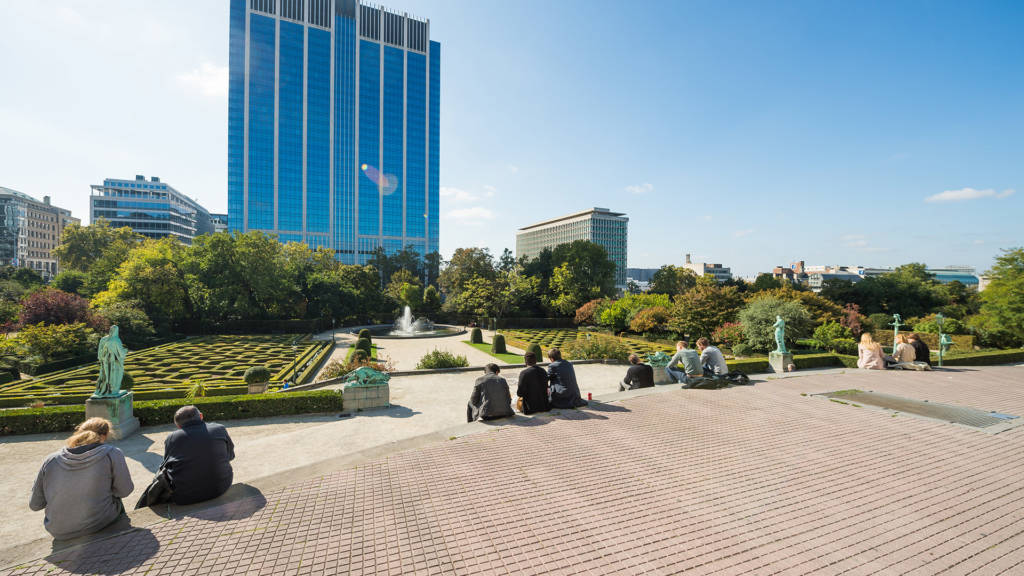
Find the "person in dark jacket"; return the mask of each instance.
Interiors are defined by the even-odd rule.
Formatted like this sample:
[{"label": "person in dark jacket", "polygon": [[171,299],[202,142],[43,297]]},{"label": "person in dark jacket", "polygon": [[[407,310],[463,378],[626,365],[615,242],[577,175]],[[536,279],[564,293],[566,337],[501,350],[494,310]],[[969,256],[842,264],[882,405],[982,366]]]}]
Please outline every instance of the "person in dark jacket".
[{"label": "person in dark jacket", "polygon": [[629,354],[628,359],[631,365],[627,370],[624,380],[619,385],[619,391],[631,390],[639,388],[654,387],[653,376],[654,378],[653,368],[649,365],[641,363],[637,354]]},{"label": "person in dark jacket", "polygon": [[919,335],[915,333],[911,333],[907,338],[910,344],[915,351],[915,361],[927,363],[930,367],[931,363],[930,350],[926,343],[921,340]]},{"label": "person in dark jacket", "polygon": [[230,462],[235,456],[233,443],[225,427],[215,423],[205,423],[201,412],[194,406],[183,406],[175,413],[174,421],[178,429],[165,439],[165,454],[162,467],[166,472],[172,491],[171,500],[178,505],[190,504],[219,497],[232,485],[233,472]]},{"label": "person in dark jacket", "polygon": [[573,366],[569,361],[562,359],[559,348],[551,348],[547,354],[550,361],[548,369],[548,377],[550,385],[550,405],[554,408],[574,408],[587,405],[586,401],[582,399],[577,383]]},{"label": "person in dark jacket", "polygon": [[500,369],[495,363],[485,365],[485,374],[477,379],[467,408],[467,421],[472,422],[478,420],[490,420],[512,416],[514,412],[511,405],[511,398],[507,381],[499,375]]},{"label": "person in dark jacket", "polygon": [[545,370],[536,365],[536,355],[532,352],[525,352],[524,361],[527,366],[518,376],[517,396],[522,399],[522,410],[525,415],[550,410],[548,394],[548,376]]},{"label": "person in dark jacket", "polygon": [[47,457],[40,470],[33,486],[29,506],[32,511],[45,510],[44,527],[56,540],[66,540],[97,532],[117,521],[125,514],[121,499],[128,496],[135,489],[124,456],[120,449],[105,443],[110,432],[110,422],[102,418],[90,418],[78,426],[62,450]]}]

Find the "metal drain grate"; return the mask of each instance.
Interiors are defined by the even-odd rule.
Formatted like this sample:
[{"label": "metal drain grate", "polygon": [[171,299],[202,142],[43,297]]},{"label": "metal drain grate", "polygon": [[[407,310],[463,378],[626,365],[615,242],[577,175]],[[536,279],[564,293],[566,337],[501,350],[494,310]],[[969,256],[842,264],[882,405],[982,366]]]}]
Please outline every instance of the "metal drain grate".
[{"label": "metal drain grate", "polygon": [[818,395],[834,400],[854,404],[861,404],[972,427],[982,429],[998,426],[1002,428],[1011,421],[1019,418],[1016,416],[993,412],[987,412],[971,408],[910,399],[886,394],[856,390],[842,390]]}]

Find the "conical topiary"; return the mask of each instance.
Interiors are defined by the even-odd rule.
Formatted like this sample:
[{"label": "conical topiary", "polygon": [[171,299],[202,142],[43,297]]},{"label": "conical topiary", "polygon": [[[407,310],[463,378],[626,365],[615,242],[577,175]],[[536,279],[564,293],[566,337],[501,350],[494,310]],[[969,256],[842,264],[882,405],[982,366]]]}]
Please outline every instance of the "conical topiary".
[{"label": "conical topiary", "polygon": [[534,353],[537,362],[543,362],[543,353],[542,349],[540,345],[536,343],[532,343],[527,347],[526,351]]},{"label": "conical topiary", "polygon": [[371,347],[372,345],[370,340],[365,338],[361,338],[356,341],[355,348],[362,350],[369,356],[371,355],[372,349]]},{"label": "conical topiary", "polygon": [[507,353],[505,339],[504,335],[500,334],[495,334],[492,341],[491,352],[498,354],[503,354]]},{"label": "conical topiary", "polygon": [[365,339],[373,341],[372,340],[370,332],[368,329],[364,328],[359,331],[358,336],[359,339]]},{"label": "conical topiary", "polygon": [[475,326],[471,331],[470,339],[471,343],[476,344],[484,343],[483,342],[481,329]]}]

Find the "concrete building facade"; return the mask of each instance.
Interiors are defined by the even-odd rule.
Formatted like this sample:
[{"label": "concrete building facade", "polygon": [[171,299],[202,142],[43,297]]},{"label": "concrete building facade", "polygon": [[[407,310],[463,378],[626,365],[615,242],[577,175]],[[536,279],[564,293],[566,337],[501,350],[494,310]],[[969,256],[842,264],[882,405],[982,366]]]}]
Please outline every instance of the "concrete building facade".
[{"label": "concrete building facade", "polygon": [[605,248],[610,259],[616,264],[615,281],[616,287],[622,289],[626,288],[627,261],[628,219],[624,213],[613,212],[606,208],[595,207],[591,209],[540,222],[519,229],[516,234],[516,257],[534,258],[545,248],[549,248],[579,240],[587,240],[599,244]]},{"label": "concrete building facade", "polygon": [[176,190],[158,177],[147,179],[142,175],[137,175],[133,180],[106,178],[102,185],[92,185],[90,200],[90,222],[94,222],[101,218],[107,220],[113,228],[130,227],[134,231],[148,238],[174,237],[189,246],[197,235],[213,233],[214,229],[209,212],[195,201]]},{"label": "concrete building facade", "polygon": [[42,201],[16,190],[0,187],[0,264],[30,268],[39,273],[44,279],[49,280],[59,272],[57,260],[51,253],[59,243],[63,230],[72,223],[80,223],[79,219],[72,217],[69,210],[52,205],[49,196],[44,196]]}]

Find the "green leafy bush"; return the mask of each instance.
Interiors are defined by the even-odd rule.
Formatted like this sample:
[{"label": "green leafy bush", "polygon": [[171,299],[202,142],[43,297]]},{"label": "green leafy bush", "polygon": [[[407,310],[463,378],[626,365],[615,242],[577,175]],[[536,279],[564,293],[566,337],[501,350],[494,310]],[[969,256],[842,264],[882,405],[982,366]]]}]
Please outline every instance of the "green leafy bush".
[{"label": "green leafy bush", "polygon": [[667,306],[653,306],[651,307],[642,309],[636,312],[630,321],[629,327],[632,332],[640,333],[655,332],[664,332],[666,328],[666,324],[671,312]]},{"label": "green leafy bush", "polygon": [[368,360],[370,356],[366,351],[360,348],[355,348],[352,353],[350,360],[357,362],[364,362]]},{"label": "green leafy bush", "polygon": [[272,376],[271,372],[266,366],[254,366],[247,369],[244,374],[244,381],[248,384],[260,384],[269,382]]},{"label": "green leafy bush", "polygon": [[745,341],[742,325],[737,322],[727,322],[714,330],[711,335],[712,341],[718,344],[723,344],[727,346],[734,346]]},{"label": "green leafy bush", "polygon": [[542,349],[540,345],[536,343],[531,343],[526,347],[526,352],[533,352],[538,362],[542,362],[544,358]]},{"label": "green leafy bush", "polygon": [[812,319],[803,305],[799,302],[782,300],[774,297],[760,296],[750,301],[741,312],[739,316],[747,342],[755,351],[766,352],[775,349],[774,326],[777,314],[784,319],[786,324],[785,334],[787,347],[792,346],[797,339],[804,338],[810,333],[812,325]]},{"label": "green leafy bush", "polygon": [[875,313],[868,316],[868,322],[871,330],[878,331],[892,330],[891,321],[892,323],[892,315],[881,313]]},{"label": "green leafy bush", "polygon": [[371,340],[372,342],[371,334],[369,330],[365,328],[364,328],[359,331],[358,335],[358,339],[362,339]]},{"label": "green leafy bush", "polygon": [[418,363],[416,369],[438,369],[464,367],[469,365],[468,361],[464,355],[456,355],[446,350],[433,349],[433,351],[423,356]]},{"label": "green leafy bush", "polygon": [[840,338],[832,341],[831,344],[831,350],[839,354],[848,355],[856,355],[858,352],[858,343],[852,338]]},{"label": "green leafy bush", "polygon": [[98,315],[106,319],[107,323],[119,326],[119,336],[126,347],[133,349],[142,348],[152,341],[155,334],[153,323],[143,310],[137,301],[118,301],[113,302],[98,310]]},{"label": "green leafy bush", "polygon": [[[939,327],[935,314],[931,314],[920,319],[913,325],[913,330],[918,333],[923,333],[940,334]],[[948,334],[968,334],[967,327],[960,320],[953,318],[945,318],[942,327],[942,332]]]},{"label": "green leafy bush", "polygon": [[500,334],[495,334],[492,341],[491,350],[492,353],[501,354],[507,353],[506,344],[504,335]]},{"label": "green leafy bush", "polygon": [[733,345],[731,349],[734,356],[741,357],[749,356],[754,353],[753,349],[747,343],[740,342],[740,343]]},{"label": "green leafy bush", "polygon": [[366,353],[368,357],[372,355],[372,344],[370,339],[366,338],[359,338],[356,343],[355,346],[356,349],[362,350]]},{"label": "green leafy bush", "polygon": [[474,327],[471,331],[470,335],[470,339],[471,343],[475,344],[479,344],[483,343],[482,333],[479,327]]},{"label": "green leafy bush", "polygon": [[592,335],[568,343],[562,350],[564,356],[571,360],[594,359],[608,359],[625,361],[631,352],[619,338]]},{"label": "green leafy bush", "polygon": [[46,325],[41,323],[23,326],[16,339],[24,345],[29,356],[36,356],[45,361],[64,356],[76,356],[95,351],[99,338],[85,323]]},{"label": "green leafy bush", "polygon": [[[194,404],[202,411],[205,421],[221,421],[225,420],[340,411],[343,407],[343,398],[339,391],[315,391],[205,397],[189,401],[182,398],[136,402],[133,408],[134,414],[144,426],[168,424],[173,421],[173,416],[177,409],[188,404]],[[50,406],[39,408],[13,409],[0,411],[0,435],[46,433],[70,431],[85,419],[84,405],[71,406]]]}]

